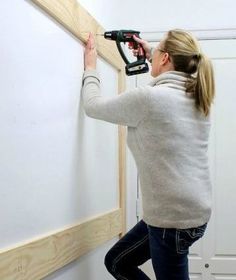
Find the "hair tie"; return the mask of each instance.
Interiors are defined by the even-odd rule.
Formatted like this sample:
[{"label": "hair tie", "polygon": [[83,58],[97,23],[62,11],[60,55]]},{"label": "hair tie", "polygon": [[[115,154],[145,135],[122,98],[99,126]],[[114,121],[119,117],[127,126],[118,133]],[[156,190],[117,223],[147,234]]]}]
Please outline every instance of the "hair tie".
[{"label": "hair tie", "polygon": [[194,60],[195,59],[199,59],[198,60],[202,57],[202,55],[199,51],[199,53],[193,55]]}]

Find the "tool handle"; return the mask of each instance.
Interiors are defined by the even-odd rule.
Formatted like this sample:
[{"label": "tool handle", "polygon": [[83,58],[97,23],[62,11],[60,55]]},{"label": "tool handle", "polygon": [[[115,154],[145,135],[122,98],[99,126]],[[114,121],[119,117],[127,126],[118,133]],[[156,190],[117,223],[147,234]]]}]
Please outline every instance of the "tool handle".
[{"label": "tool handle", "polygon": [[[141,44],[140,44],[134,40],[135,41],[129,42],[130,47],[131,45],[133,49],[137,49],[138,50],[137,61],[143,60],[144,62],[146,58],[146,53],[144,49]],[[121,46],[121,43],[118,41],[116,41],[116,44],[120,54],[122,58],[126,64],[130,64],[130,62],[125,55]]]},{"label": "tool handle", "polygon": [[135,41],[133,42],[129,42],[129,46],[133,49],[138,50],[137,59],[146,59],[146,53],[142,45]]},{"label": "tool handle", "polygon": [[129,64],[130,63],[128,59],[126,57],[121,46],[120,42],[117,40],[116,39],[116,44],[119,52],[122,58],[126,64]]},{"label": "tool handle", "polygon": [[142,45],[140,44],[138,44],[138,54],[137,58],[140,59],[146,59],[146,53]]},{"label": "tool handle", "polygon": [[[144,73],[148,72],[149,68],[146,62],[145,63],[146,55],[145,51],[142,45],[135,40],[133,36],[135,35],[139,38],[139,31],[129,30],[120,30],[118,31],[109,31],[104,33],[105,40],[106,39],[115,40],[119,52],[126,65],[126,74],[128,75],[132,75]],[[121,46],[121,42],[125,43],[128,42],[130,46],[134,49],[138,50],[137,59],[138,60],[134,62],[130,62],[125,55],[125,54]]]}]

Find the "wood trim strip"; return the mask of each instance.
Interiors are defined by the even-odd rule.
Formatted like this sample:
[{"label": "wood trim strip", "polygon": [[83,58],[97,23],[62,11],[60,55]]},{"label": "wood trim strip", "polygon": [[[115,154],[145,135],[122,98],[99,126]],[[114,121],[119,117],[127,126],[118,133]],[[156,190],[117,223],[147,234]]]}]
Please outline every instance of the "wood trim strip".
[{"label": "wood trim strip", "polygon": [[67,264],[77,259],[81,256],[107,241],[118,235],[122,230],[122,220],[121,209],[119,209],[86,221],[79,224],[60,231],[48,234],[47,236],[41,237],[11,249],[0,251],[0,279],[9,280],[26,279],[33,280],[39,280]]},{"label": "wood trim strip", "polygon": [[[64,27],[80,40],[83,42],[86,42],[89,32],[96,34],[103,34],[105,30],[76,0],[30,0],[33,2],[45,11]],[[115,43],[111,41],[103,39],[103,36],[96,36],[96,42],[98,54],[106,60],[106,61],[120,71],[124,66],[124,64],[119,54]]]}]

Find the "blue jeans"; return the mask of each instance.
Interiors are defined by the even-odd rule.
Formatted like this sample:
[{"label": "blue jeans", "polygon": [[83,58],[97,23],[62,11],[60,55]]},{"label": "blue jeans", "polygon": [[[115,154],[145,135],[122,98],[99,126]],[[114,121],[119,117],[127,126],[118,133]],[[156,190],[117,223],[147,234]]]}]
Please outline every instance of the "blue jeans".
[{"label": "blue jeans", "polygon": [[115,279],[126,280],[146,280],[151,279],[138,267],[150,259],[151,259],[156,278],[159,280],[189,280],[188,265],[188,259],[189,247],[196,241],[204,235],[207,224],[201,226],[196,228],[182,229],[159,228],[148,225],[142,220],[141,220],[109,250],[105,257],[105,265],[108,271],[112,274]]}]

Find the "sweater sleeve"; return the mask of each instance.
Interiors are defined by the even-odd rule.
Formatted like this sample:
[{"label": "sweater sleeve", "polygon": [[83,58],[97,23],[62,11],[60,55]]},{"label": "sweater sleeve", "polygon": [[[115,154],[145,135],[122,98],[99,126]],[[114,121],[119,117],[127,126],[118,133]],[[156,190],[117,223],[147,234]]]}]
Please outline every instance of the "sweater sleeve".
[{"label": "sweater sleeve", "polygon": [[113,123],[132,127],[136,127],[140,121],[144,119],[148,112],[147,103],[148,99],[148,95],[147,88],[141,87],[135,89],[131,91],[128,91],[116,96],[112,97],[103,97],[100,92],[100,82],[99,77],[96,70],[86,70],[83,75],[82,98],[83,105],[86,113],[89,117],[102,120]]}]

